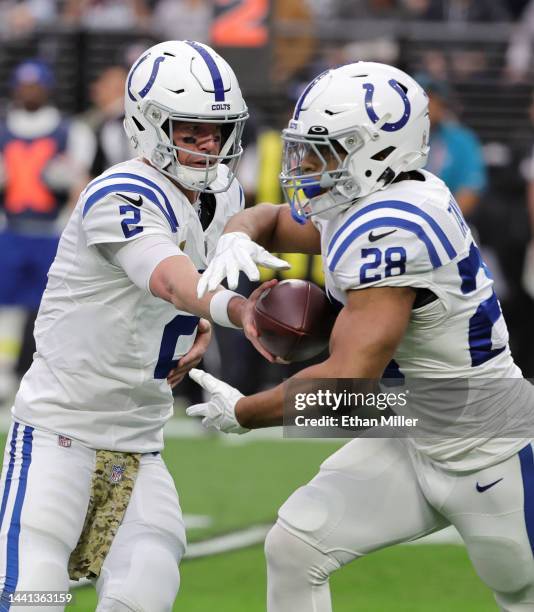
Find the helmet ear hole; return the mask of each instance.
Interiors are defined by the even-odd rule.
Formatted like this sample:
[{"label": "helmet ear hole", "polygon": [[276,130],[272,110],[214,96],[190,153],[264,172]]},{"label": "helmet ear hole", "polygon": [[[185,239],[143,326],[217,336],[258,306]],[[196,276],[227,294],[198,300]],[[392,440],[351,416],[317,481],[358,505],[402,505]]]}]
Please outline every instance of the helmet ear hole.
[{"label": "helmet ear hole", "polygon": [[170,120],[167,118],[162,124],[160,129],[164,132],[165,136],[172,138],[172,136],[170,126]]},{"label": "helmet ear hole", "polygon": [[145,129],[144,127],[135,116],[132,115],[132,120],[139,132],[140,131],[144,131]]},{"label": "helmet ear hole", "polygon": [[367,178],[371,177],[372,174],[371,170],[366,170],[365,175]]},{"label": "helmet ear hole", "polygon": [[393,170],[389,167],[388,166],[380,176],[377,182],[381,182],[382,181],[384,186],[386,186],[390,184],[394,179],[395,178],[395,174]]}]

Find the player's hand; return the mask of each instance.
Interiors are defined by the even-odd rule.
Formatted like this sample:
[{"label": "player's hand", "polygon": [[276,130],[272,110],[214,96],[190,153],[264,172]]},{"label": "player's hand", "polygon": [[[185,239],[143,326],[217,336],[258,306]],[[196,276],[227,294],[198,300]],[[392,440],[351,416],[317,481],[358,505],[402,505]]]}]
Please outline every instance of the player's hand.
[{"label": "player's hand", "polygon": [[202,423],[204,427],[214,429],[226,433],[233,433],[242,434],[248,432],[249,430],[241,426],[237,420],[235,414],[235,407],[238,400],[244,396],[236,389],[226,383],[199,369],[191,369],[188,375],[211,395],[209,401],[191,406],[186,411],[187,415],[193,417],[198,416],[202,417]]},{"label": "player's hand", "polygon": [[265,290],[275,286],[278,282],[275,278],[264,283],[251,293],[244,305],[241,317],[241,323],[245,334],[247,338],[252,344],[257,351],[271,363],[289,363],[273,355],[262,346],[259,340],[260,335],[256,327],[255,322],[254,312],[257,301]]},{"label": "player's hand", "polygon": [[228,288],[233,289],[237,287],[240,271],[244,272],[251,281],[259,281],[259,274],[258,265],[277,270],[290,269],[289,263],[272,255],[262,247],[251,240],[249,236],[242,232],[233,232],[222,235],[218,242],[214,256],[208,267],[202,275],[197,287],[197,295],[199,299],[208,291],[212,291],[216,289],[223,279],[227,278]]},{"label": "player's hand", "polygon": [[168,373],[167,380],[168,384],[173,388],[182,381],[185,375],[193,368],[197,366],[202,359],[207,349],[211,339],[212,330],[210,322],[202,317],[199,321],[197,333],[195,340],[190,350],[178,362],[177,366]]}]

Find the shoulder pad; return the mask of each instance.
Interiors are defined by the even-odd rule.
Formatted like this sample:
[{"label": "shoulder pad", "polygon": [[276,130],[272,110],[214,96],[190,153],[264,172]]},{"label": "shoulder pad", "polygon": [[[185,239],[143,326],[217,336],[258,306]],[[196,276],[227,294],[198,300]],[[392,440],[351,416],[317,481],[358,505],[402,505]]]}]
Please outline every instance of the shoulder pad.
[{"label": "shoulder pad", "polygon": [[164,191],[152,180],[143,176],[126,172],[117,172],[105,175],[91,182],[82,195],[82,223],[87,235],[88,245],[100,242],[115,242],[128,240],[141,233],[176,233],[178,225],[175,213]]},{"label": "shoulder pad", "polygon": [[448,263],[465,249],[467,228],[462,229],[454,211],[439,207],[415,205],[401,200],[383,200],[366,205],[356,211],[349,211],[343,217],[329,244],[327,251],[327,264],[330,271],[341,285],[361,286],[404,275],[421,275]]}]

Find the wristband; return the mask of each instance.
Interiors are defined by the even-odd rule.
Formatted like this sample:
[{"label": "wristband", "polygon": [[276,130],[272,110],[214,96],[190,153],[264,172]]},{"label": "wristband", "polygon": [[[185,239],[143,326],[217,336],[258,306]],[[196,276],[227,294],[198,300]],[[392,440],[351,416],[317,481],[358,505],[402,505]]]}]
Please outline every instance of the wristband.
[{"label": "wristband", "polygon": [[216,293],[212,298],[209,305],[210,313],[213,322],[225,327],[237,329],[241,329],[240,327],[233,324],[228,315],[228,305],[231,299],[238,297],[245,299],[241,295],[235,292],[226,289]]}]

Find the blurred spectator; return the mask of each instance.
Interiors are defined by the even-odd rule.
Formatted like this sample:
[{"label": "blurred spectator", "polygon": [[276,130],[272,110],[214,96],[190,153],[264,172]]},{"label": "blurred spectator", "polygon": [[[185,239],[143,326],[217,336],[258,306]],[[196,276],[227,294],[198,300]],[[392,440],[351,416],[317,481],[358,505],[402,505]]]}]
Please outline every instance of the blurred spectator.
[{"label": "blurred spectator", "polygon": [[91,98],[94,106],[82,117],[95,132],[97,144],[96,153],[91,168],[91,175],[95,177],[111,166],[131,158],[135,155],[123,127],[124,113],[124,93],[127,70],[121,66],[111,66],[103,71],[91,88]]},{"label": "blurred spectator", "polygon": [[430,151],[426,169],[440,177],[448,186],[459,205],[466,219],[472,215],[479,201],[487,181],[485,164],[481,146],[475,134],[466,127],[462,125],[454,115],[450,107],[451,92],[447,83],[435,80],[425,74],[418,74],[416,79],[426,91],[429,97],[429,112],[431,125],[430,142]]},{"label": "blurred spectator", "polygon": [[[531,238],[526,251],[522,274],[522,285],[524,290],[531,299],[534,300],[534,240]],[[534,181],[530,181],[528,189],[528,208],[530,223],[530,232],[531,236],[534,236]]]},{"label": "blurred spectator", "polygon": [[[523,287],[527,294],[534,300],[534,147],[532,147],[531,154],[528,165],[522,170],[527,182],[527,207],[530,224],[530,241],[526,249],[525,258],[523,269],[522,281]],[[534,126],[534,96],[532,96],[529,112],[532,125]]]},{"label": "blurred spectator", "polygon": [[0,234],[0,279],[0,307],[21,307],[28,312],[16,372],[20,377],[30,365],[34,351],[33,324],[46,283],[48,269],[55,256],[59,233],[57,222],[61,209],[65,205],[73,191],[86,181],[88,168],[94,156],[94,137],[87,127],[63,118],[57,108],[50,104],[49,97],[54,84],[53,74],[47,65],[37,60],[29,60],[16,67],[11,83],[12,103],[4,122],[0,124],[0,172],[5,226]]},{"label": "blurred spectator", "polygon": [[317,18],[322,19],[391,19],[400,15],[401,11],[399,4],[399,0],[334,0],[330,1],[326,0],[308,0],[308,4]]},{"label": "blurred spectator", "polygon": [[186,39],[209,43],[213,8],[211,2],[207,0],[158,0],[152,16],[152,32],[163,40],[169,39],[176,40]]},{"label": "blurred spectator", "polygon": [[2,0],[0,3],[0,38],[17,38],[31,33],[36,27],[50,23],[55,19],[57,13],[56,0],[26,0],[22,1],[12,0]]},{"label": "blurred spectator", "polygon": [[519,22],[511,36],[509,45],[506,56],[506,76],[513,82],[519,82],[528,79],[530,71],[532,67],[532,45],[534,37],[534,0],[530,0],[523,12]]},{"label": "blurred spectator", "polygon": [[519,17],[527,5],[530,0],[506,0],[506,5],[511,16],[515,19]]},{"label": "blurred spectator", "polygon": [[145,0],[64,0],[63,19],[66,24],[94,30],[120,30],[143,29],[149,26],[150,12]]},{"label": "blurred spectator", "polygon": [[372,61],[390,64],[397,64],[399,57],[400,45],[396,40],[391,37],[385,36],[376,36],[371,39],[352,42],[345,46],[343,50],[343,63],[350,63],[356,61]]},{"label": "blurred spectator", "polygon": [[510,20],[510,15],[504,0],[402,0],[403,4],[408,16],[414,19],[440,21],[460,23],[477,22],[497,22]]},{"label": "blurred spectator", "polygon": [[275,83],[286,83],[310,62],[316,43],[314,32],[315,25],[312,12],[303,0],[275,0],[273,4],[273,21],[278,25],[274,30],[272,43],[273,49],[273,65],[271,77]]}]

